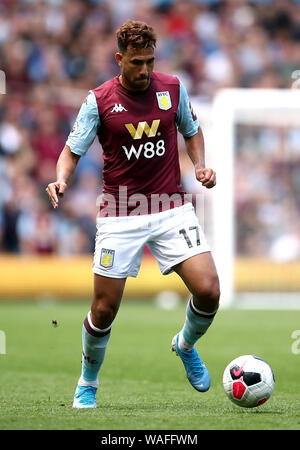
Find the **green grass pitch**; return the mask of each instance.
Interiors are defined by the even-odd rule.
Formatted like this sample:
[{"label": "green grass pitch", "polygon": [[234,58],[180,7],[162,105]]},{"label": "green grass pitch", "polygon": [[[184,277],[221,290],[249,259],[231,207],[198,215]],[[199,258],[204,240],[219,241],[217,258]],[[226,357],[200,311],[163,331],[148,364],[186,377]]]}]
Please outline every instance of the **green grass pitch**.
[{"label": "green grass pitch", "polygon": [[[294,351],[292,335],[294,330],[300,329],[300,311],[220,310],[207,334],[197,342],[197,347],[211,374],[212,384],[208,393],[197,393],[187,381],[182,363],[170,349],[171,338],[183,325],[185,313],[185,304],[171,311],[159,309],[153,302],[124,300],[115,321],[100,378],[100,387],[97,394],[98,409],[92,410],[72,410],[73,396],[81,365],[81,329],[83,320],[90,307],[90,302],[57,302],[53,304],[14,302],[0,304],[0,329],[6,334],[6,354],[0,354],[0,430],[7,430],[235,430],[300,430],[300,354]],[[225,366],[234,358],[243,354],[254,354],[263,358],[273,367],[276,383],[274,393],[270,400],[258,408],[244,409],[236,406],[227,399],[222,386],[222,376]],[[53,327],[52,320],[56,320],[58,325]]]}]

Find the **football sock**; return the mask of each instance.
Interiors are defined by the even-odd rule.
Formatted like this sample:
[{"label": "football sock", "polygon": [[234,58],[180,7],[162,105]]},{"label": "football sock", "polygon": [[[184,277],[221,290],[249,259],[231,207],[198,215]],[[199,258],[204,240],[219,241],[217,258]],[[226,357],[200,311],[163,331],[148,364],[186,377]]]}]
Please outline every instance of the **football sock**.
[{"label": "football sock", "polygon": [[191,350],[197,341],[207,330],[213,321],[217,310],[211,313],[206,313],[208,312],[198,310],[193,303],[193,298],[191,297],[188,303],[186,310],[186,319],[183,328],[179,334],[179,348],[186,350]]},{"label": "football sock", "polygon": [[110,335],[111,329],[111,325],[105,329],[96,328],[92,323],[91,318],[91,312],[89,312],[83,324],[82,331],[82,345],[83,349],[82,356],[82,367],[81,376],[78,383],[80,386],[91,385],[98,388],[98,374],[104,359],[107,345]]}]

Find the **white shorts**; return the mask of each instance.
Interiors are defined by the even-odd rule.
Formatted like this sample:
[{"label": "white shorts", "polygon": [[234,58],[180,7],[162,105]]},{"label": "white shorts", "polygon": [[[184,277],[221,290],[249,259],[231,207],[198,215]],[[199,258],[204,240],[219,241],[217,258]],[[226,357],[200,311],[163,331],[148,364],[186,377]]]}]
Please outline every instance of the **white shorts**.
[{"label": "white shorts", "polygon": [[118,217],[105,217],[97,219],[97,228],[93,266],[93,273],[100,275],[115,278],[137,277],[143,256],[144,247],[146,244],[158,262],[162,274],[166,275],[172,272],[175,265],[197,254],[211,251],[200,225],[192,204],[187,204],[162,212],[149,215]]}]

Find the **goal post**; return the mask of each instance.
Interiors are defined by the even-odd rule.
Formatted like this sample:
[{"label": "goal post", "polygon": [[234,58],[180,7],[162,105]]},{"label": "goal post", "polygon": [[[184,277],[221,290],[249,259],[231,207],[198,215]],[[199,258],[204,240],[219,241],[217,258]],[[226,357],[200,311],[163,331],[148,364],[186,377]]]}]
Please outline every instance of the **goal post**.
[{"label": "goal post", "polygon": [[[237,144],[236,127],[242,124],[255,127],[300,127],[300,91],[293,89],[225,89],[219,91],[214,98],[211,109],[211,128],[209,147],[210,147],[212,164],[217,174],[217,183],[212,196],[212,247],[221,285],[221,307],[229,307],[234,304],[236,292],[235,270],[236,252],[236,245],[235,172],[236,148]],[[252,169],[250,165],[249,172],[244,174],[246,179],[250,174]],[[255,269],[256,258],[252,262]],[[289,289],[288,284],[282,289]],[[250,257],[248,268],[252,263]],[[300,146],[298,157],[300,161]],[[267,286],[264,291],[269,291]],[[256,158],[260,158],[259,153]]]}]

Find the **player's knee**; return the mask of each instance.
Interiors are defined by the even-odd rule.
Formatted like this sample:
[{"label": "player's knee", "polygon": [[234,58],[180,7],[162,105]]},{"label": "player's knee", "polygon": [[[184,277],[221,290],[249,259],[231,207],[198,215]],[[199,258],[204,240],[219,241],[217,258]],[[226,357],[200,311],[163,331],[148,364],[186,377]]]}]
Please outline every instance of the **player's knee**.
[{"label": "player's knee", "polygon": [[214,311],[219,307],[220,291],[219,280],[217,274],[205,276],[205,280],[201,280],[201,281],[193,293],[195,299],[195,303],[197,303],[197,298],[203,306],[203,302],[205,301],[207,311]]},{"label": "player's knee", "polygon": [[91,309],[93,320],[94,318],[94,325],[99,328],[102,329],[107,327],[110,326],[114,319],[116,314],[116,311],[114,307],[110,305],[97,304],[93,304]]},{"label": "player's knee", "polygon": [[94,299],[91,307],[91,311],[96,323],[95,326],[101,328],[105,328],[110,325],[113,321],[118,311],[119,301],[116,301],[108,296],[107,298],[101,296],[100,298],[94,295]]}]

